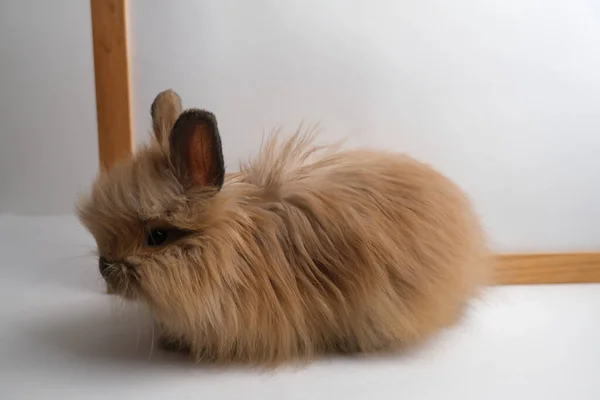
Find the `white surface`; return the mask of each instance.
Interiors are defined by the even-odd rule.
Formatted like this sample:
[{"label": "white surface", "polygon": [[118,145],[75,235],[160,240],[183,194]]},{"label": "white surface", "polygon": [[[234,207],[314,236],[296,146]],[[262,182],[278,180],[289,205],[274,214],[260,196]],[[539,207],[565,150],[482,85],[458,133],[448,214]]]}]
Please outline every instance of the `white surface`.
[{"label": "white surface", "polygon": [[0,0],[0,212],[44,214],[55,213],[71,213],[77,191],[88,187],[98,168],[98,154],[90,9],[89,1],[77,0]]},{"label": "white surface", "polygon": [[406,355],[372,359],[338,358],[321,360],[304,368],[288,368],[267,372],[236,367],[219,369],[190,363],[185,357],[164,354],[151,346],[151,330],[146,320],[133,310],[117,305],[114,298],[103,293],[95,259],[86,255],[94,243],[72,217],[19,217],[0,215],[0,356],[0,399],[71,399],[122,399],[185,398],[218,399],[417,399],[470,400],[493,399],[596,400],[600,398],[600,285],[508,287],[491,290],[485,301],[477,303],[463,326],[447,332],[424,348]]},{"label": "white surface", "polygon": [[258,147],[263,132],[281,124],[294,129],[300,120],[321,121],[325,138],[351,137],[350,143],[407,151],[439,167],[469,191],[484,218],[497,249],[512,251],[571,251],[600,249],[600,156],[600,2],[593,0],[516,0],[494,1],[468,0],[445,1],[383,0],[257,0],[253,1],[131,0],[129,4],[134,123],[138,142],[148,140],[150,102],[159,91],[170,86],[181,93],[185,105],[212,109],[219,118],[227,163],[232,169]]}]

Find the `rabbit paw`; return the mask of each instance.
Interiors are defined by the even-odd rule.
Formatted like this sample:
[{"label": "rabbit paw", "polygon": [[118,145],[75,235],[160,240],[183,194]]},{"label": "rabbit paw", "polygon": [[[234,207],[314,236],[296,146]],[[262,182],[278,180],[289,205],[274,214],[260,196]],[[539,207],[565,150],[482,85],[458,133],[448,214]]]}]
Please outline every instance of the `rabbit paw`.
[{"label": "rabbit paw", "polygon": [[174,338],[169,336],[160,336],[158,343],[163,350],[171,352],[187,353],[191,352],[189,346],[180,340]]}]

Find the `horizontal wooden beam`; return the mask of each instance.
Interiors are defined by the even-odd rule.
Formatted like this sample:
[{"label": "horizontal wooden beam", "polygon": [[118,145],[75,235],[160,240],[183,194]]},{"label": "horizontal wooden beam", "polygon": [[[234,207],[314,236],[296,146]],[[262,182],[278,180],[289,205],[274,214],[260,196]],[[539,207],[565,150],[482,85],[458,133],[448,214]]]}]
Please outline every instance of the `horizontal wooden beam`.
[{"label": "horizontal wooden beam", "polygon": [[600,282],[600,253],[551,253],[547,254],[522,254],[498,255],[494,278],[496,284],[500,285],[521,284],[548,284],[571,283],[587,283]]},{"label": "horizontal wooden beam", "polygon": [[133,138],[131,125],[128,56],[126,14],[126,0],[91,0],[91,12],[94,60],[99,153],[101,169],[108,168],[117,161],[130,155],[133,148]]}]

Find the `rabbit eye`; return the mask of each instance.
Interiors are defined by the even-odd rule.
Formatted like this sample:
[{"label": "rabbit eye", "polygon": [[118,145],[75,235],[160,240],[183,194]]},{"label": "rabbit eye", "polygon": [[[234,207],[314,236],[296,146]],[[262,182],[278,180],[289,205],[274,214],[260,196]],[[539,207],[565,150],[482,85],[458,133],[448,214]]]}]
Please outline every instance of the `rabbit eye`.
[{"label": "rabbit eye", "polygon": [[169,233],[167,230],[163,229],[153,229],[148,233],[147,240],[147,245],[150,246],[157,246],[161,245],[165,243],[169,237]]},{"label": "rabbit eye", "polygon": [[147,229],[146,244],[149,247],[154,247],[163,245],[178,240],[191,234],[191,231],[179,229],[174,227],[163,227],[157,228]]}]

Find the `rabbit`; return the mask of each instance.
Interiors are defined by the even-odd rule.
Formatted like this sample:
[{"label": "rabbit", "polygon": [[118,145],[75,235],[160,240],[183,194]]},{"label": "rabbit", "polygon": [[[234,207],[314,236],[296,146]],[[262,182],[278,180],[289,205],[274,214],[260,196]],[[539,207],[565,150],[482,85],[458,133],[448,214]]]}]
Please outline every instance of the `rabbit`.
[{"label": "rabbit", "polygon": [[78,203],[78,218],[97,241],[100,273],[113,292],[123,298],[136,301],[148,308],[160,330],[160,342],[164,348],[186,352],[196,361],[247,363],[269,365],[312,359],[329,354],[370,354],[396,351],[424,343],[439,332],[458,323],[470,301],[487,285],[491,265],[485,233],[468,198],[456,184],[429,166],[403,154],[373,150],[343,150],[335,146],[317,146],[314,132],[301,130],[283,140],[276,134],[269,136],[254,159],[241,165],[239,172],[226,174],[220,134],[214,114],[200,109],[182,110],[180,97],[170,89],[158,94],[151,107],[153,142],[137,150],[134,155],[98,175],[90,190]]}]

